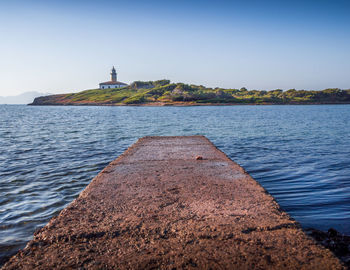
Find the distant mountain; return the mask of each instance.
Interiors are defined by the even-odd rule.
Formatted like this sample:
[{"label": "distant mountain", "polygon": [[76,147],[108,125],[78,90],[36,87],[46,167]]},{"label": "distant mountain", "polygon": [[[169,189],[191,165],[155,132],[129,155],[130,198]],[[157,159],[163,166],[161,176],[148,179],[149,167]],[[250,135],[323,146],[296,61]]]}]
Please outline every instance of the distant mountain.
[{"label": "distant mountain", "polygon": [[34,91],[30,91],[32,92],[26,92],[16,96],[3,96],[5,97],[0,96],[0,104],[28,104],[32,102],[37,97],[43,96],[50,95],[49,93],[42,93]]}]

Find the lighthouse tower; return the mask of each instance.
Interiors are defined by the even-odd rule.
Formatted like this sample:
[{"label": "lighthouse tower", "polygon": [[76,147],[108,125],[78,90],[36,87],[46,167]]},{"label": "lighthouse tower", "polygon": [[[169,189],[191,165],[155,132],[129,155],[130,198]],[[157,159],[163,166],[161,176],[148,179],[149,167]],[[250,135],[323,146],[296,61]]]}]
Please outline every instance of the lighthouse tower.
[{"label": "lighthouse tower", "polygon": [[110,74],[111,76],[111,80],[112,82],[116,82],[117,80],[117,74],[115,68],[114,67],[114,65]]}]

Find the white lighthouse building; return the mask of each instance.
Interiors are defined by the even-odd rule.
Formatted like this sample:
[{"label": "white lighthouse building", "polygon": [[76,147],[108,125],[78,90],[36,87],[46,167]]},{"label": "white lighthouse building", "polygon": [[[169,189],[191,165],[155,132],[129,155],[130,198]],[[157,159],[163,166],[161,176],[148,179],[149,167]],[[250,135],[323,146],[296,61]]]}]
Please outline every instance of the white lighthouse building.
[{"label": "white lighthouse building", "polygon": [[114,88],[119,88],[127,86],[128,85],[122,82],[117,81],[117,74],[115,69],[114,66],[113,67],[110,74],[111,76],[111,81],[103,82],[99,84],[99,88],[101,89]]}]

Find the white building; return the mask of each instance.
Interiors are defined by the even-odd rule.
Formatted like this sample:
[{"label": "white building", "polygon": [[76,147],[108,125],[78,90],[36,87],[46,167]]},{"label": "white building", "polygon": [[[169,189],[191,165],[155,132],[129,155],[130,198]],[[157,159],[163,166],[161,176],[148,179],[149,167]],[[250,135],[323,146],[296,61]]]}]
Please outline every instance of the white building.
[{"label": "white building", "polygon": [[117,74],[115,69],[114,67],[114,65],[110,74],[111,76],[111,81],[103,82],[99,84],[99,88],[102,89],[115,88],[119,88],[127,86],[128,85],[122,82],[117,81]]}]

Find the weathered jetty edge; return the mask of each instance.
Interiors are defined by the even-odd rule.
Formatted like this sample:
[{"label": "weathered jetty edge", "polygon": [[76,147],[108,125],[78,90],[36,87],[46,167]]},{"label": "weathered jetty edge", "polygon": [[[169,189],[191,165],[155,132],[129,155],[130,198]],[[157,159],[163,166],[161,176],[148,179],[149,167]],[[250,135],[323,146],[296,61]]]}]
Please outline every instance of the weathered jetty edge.
[{"label": "weathered jetty edge", "polygon": [[76,200],[61,212],[58,217],[52,219],[46,226],[36,233],[25,249],[13,257],[4,265],[3,269],[41,269],[64,268],[114,269],[148,269],[152,268],[173,269],[325,269],[344,269],[331,252],[318,245],[301,230],[299,224],[282,211],[276,201],[252,178],[240,167],[219,150],[207,138],[200,136],[188,137],[146,137],[141,139],[98,174]]}]

